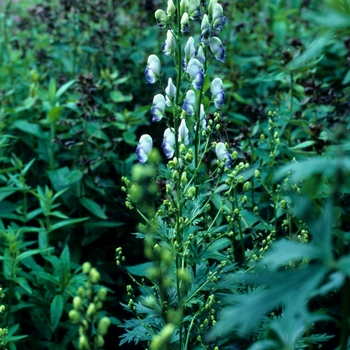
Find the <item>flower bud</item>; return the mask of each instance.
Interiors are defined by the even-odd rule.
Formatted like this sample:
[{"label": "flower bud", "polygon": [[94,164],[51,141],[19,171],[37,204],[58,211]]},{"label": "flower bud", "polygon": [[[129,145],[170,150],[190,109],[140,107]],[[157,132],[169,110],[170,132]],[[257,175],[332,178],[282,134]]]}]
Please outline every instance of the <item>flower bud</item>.
[{"label": "flower bud", "polygon": [[196,191],[195,186],[194,188],[193,186],[189,188],[187,192],[187,195],[189,199],[190,199],[194,198],[196,194]]},{"label": "flower bud", "polygon": [[103,347],[105,342],[103,336],[101,335],[96,335],[94,339],[95,345],[100,348]]},{"label": "flower bud", "polygon": [[110,319],[106,316],[101,318],[98,324],[97,330],[99,335],[106,335],[109,327],[111,323]]},{"label": "flower bud", "polygon": [[107,289],[103,288],[102,288],[97,292],[97,296],[99,300],[104,301],[106,300],[107,293]]},{"label": "flower bud", "polygon": [[184,35],[185,34],[189,33],[190,29],[189,24],[189,17],[187,12],[184,12],[181,19],[181,31]]},{"label": "flower bud", "polygon": [[80,321],[80,316],[79,312],[73,309],[69,311],[69,318],[72,324],[78,324]]},{"label": "flower bud", "polygon": [[173,17],[174,17],[176,10],[176,8],[174,4],[173,0],[168,0],[167,9],[167,13],[168,17],[172,18]]},{"label": "flower bud", "polygon": [[260,178],[260,174],[259,170],[255,170],[254,173],[254,177],[256,178]]},{"label": "flower bud", "polygon": [[91,282],[95,283],[98,283],[100,279],[100,274],[97,270],[96,268],[92,268],[89,273],[89,277],[91,281]]},{"label": "flower bud", "polygon": [[187,173],[185,172],[183,172],[181,176],[181,182],[183,185],[187,184],[188,180],[187,179]]},{"label": "flower bud", "polygon": [[85,262],[82,266],[82,270],[83,274],[88,274],[90,272],[91,268],[91,263],[89,262]]},{"label": "flower bud", "polygon": [[244,183],[243,188],[244,191],[248,191],[250,188],[250,181],[249,183],[248,181]]},{"label": "flower bud", "polygon": [[75,296],[73,299],[73,306],[75,310],[79,310],[78,311],[83,309],[83,306],[81,298],[79,296]]},{"label": "flower bud", "polygon": [[88,317],[94,316],[96,313],[96,305],[94,303],[90,303],[89,305],[86,313]]},{"label": "flower bud", "polygon": [[78,349],[81,350],[85,350],[86,348],[86,350],[90,349],[90,348],[87,336],[85,335],[81,335],[79,339]]},{"label": "flower bud", "polygon": [[179,174],[177,170],[176,169],[173,173],[173,179],[175,180],[179,179]]}]

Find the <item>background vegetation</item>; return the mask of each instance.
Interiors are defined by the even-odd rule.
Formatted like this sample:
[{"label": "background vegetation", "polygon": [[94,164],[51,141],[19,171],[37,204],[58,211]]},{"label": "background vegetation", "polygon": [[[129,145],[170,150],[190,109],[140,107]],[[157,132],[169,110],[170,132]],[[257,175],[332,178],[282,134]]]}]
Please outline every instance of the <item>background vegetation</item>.
[{"label": "background vegetation", "polygon": [[[0,321],[5,333],[0,335],[0,346],[4,336],[10,349],[117,348],[147,348],[170,321],[164,310],[174,312],[170,318],[185,331],[171,331],[169,337],[164,337],[161,349],[336,349],[348,349],[350,306],[349,130],[350,126],[350,2],[346,0],[317,0],[221,1],[227,23],[219,37],[226,48],[226,61],[208,67],[207,76],[222,78],[226,98],[219,115],[209,106],[207,116],[214,126],[207,136],[210,142],[225,142],[235,158],[231,168],[235,175],[217,169],[215,151],[205,152],[198,176],[202,197],[186,198],[188,212],[183,215],[196,227],[188,233],[186,247],[199,246],[186,259],[186,275],[173,274],[174,266],[160,253],[179,249],[167,236],[172,219],[163,204],[168,195],[166,185],[173,182],[172,170],[164,156],[146,177],[136,180],[132,173],[137,160],[135,151],[141,134],[152,133],[155,148],[161,149],[164,127],[151,121],[152,96],[163,91],[160,86],[146,84],[144,72],[149,54],[156,54],[161,60],[164,77],[175,75],[173,63],[161,53],[167,32],[159,32],[153,12],[166,8],[166,1],[93,0],[17,1],[0,1],[0,257],[2,264],[0,279],[3,294]],[[169,225],[149,236],[141,197],[136,203],[123,176],[147,189],[150,183],[157,185],[152,198],[156,219]],[[183,285],[183,307],[178,315],[179,296],[172,297],[170,286],[164,288],[165,278]],[[161,276],[150,276],[149,267],[161,268]],[[127,197],[140,212],[125,207]],[[173,308],[167,309],[162,303],[162,295]],[[198,210],[208,203],[206,213]]]}]

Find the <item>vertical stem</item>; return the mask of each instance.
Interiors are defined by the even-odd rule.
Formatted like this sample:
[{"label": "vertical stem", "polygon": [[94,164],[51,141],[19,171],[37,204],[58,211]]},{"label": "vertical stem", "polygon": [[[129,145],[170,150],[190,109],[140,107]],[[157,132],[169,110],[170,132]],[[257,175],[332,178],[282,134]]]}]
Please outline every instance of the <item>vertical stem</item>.
[{"label": "vertical stem", "polygon": [[[241,244],[242,248],[242,252],[243,266],[246,267],[245,252],[245,247],[243,235],[241,223],[240,217],[238,217],[238,225],[240,236]],[[238,208],[238,202],[236,190],[236,185],[234,188],[234,194],[235,206],[237,210]]]},{"label": "vertical stem", "polygon": [[[50,161],[50,170],[54,170],[55,166],[55,158],[54,160],[55,147],[54,143],[51,142],[51,146]],[[55,136],[56,127],[55,122],[52,122],[51,125],[51,141],[54,140]]]},{"label": "vertical stem", "polygon": [[340,345],[339,349],[342,350],[347,350],[348,348],[348,340],[350,333],[349,321],[350,313],[350,278],[346,276],[345,282],[342,288],[342,294],[341,307],[342,311],[341,328],[340,341]]}]

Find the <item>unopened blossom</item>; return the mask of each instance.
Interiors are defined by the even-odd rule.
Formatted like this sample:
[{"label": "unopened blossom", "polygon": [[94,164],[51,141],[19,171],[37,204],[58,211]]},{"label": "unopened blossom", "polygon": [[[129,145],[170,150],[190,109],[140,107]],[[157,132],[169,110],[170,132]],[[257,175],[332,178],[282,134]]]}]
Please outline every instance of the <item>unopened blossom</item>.
[{"label": "unopened blossom", "polygon": [[161,68],[161,64],[159,59],[155,54],[154,56],[153,54],[148,57],[147,66],[144,73],[145,73],[145,75],[147,82],[151,84],[155,83],[158,79],[160,74]]},{"label": "unopened blossom", "polygon": [[168,19],[167,15],[163,10],[159,9],[155,12],[155,16],[158,26],[159,29],[162,30],[166,29],[168,24]]},{"label": "unopened blossom", "polygon": [[185,56],[182,61],[182,66],[185,70],[188,62],[191,58],[195,58],[197,53],[196,49],[194,45],[194,40],[192,36],[190,36],[187,41],[184,51],[185,51]]},{"label": "unopened blossom", "polygon": [[169,159],[173,157],[175,150],[175,134],[173,130],[169,128],[167,128],[164,133],[164,136],[162,145],[163,151],[167,158]]},{"label": "unopened blossom", "polygon": [[189,17],[187,12],[183,13],[183,14],[181,18],[181,31],[184,35],[185,34],[189,33],[190,29],[189,22]]},{"label": "unopened blossom", "polygon": [[184,119],[182,119],[178,130],[178,138],[179,142],[184,143],[182,144],[188,145],[190,142],[190,136],[189,131],[186,125],[186,123]]},{"label": "unopened blossom", "polygon": [[207,127],[207,120],[205,114],[204,106],[202,103],[200,106],[200,113],[199,118],[200,116],[200,122],[202,130],[205,130]]},{"label": "unopened blossom", "polygon": [[153,104],[151,110],[152,116],[153,116],[152,120],[153,122],[157,122],[161,120],[164,116],[165,115],[166,103],[164,96],[160,94],[158,94],[154,96],[153,100]]},{"label": "unopened blossom", "polygon": [[151,136],[147,134],[145,134],[140,137],[139,143],[136,150],[136,154],[139,162],[141,163],[145,163],[148,159],[149,155],[151,152],[153,145],[153,141]]},{"label": "unopened blossom", "polygon": [[223,103],[224,103],[225,97],[225,93],[224,93],[222,80],[220,78],[216,78],[212,81],[210,90],[212,95],[212,99],[216,108],[220,109]]},{"label": "unopened blossom", "polygon": [[168,84],[166,88],[165,89],[166,94],[165,98],[166,104],[169,108],[170,107],[172,106],[172,102],[170,101],[174,100],[176,93],[176,87],[173,83],[171,78],[168,79]]},{"label": "unopened blossom", "polygon": [[221,41],[218,37],[211,37],[209,42],[209,46],[216,59],[221,62],[224,62],[224,60],[226,56],[226,50]]},{"label": "unopened blossom", "polygon": [[212,18],[213,12],[214,5],[218,3],[218,0],[210,0],[209,3],[208,8],[208,12],[209,16],[211,16]]},{"label": "unopened blossom", "polygon": [[171,56],[175,53],[176,47],[176,41],[171,31],[169,29],[167,32],[167,37],[163,45],[162,44],[162,49],[163,53],[167,56]]},{"label": "unopened blossom", "polygon": [[188,90],[183,104],[182,107],[188,115],[192,116],[194,114],[195,104],[196,100],[194,91],[192,90]]},{"label": "unopened blossom", "polygon": [[168,0],[167,7],[167,15],[172,18],[173,17],[174,17],[176,10],[176,8],[174,4],[173,0]]},{"label": "unopened blossom", "polygon": [[188,1],[190,0],[181,0],[180,3],[180,11],[182,15],[184,13],[187,12],[188,5]]},{"label": "unopened blossom", "polygon": [[195,21],[199,20],[201,16],[200,3],[200,1],[198,0],[189,0],[188,3],[188,11],[187,9],[190,18]]},{"label": "unopened blossom", "polygon": [[225,162],[226,167],[229,167],[231,165],[232,159],[230,154],[227,150],[225,144],[221,142],[217,143],[215,150],[217,158],[221,161],[225,161],[226,163]]},{"label": "unopened blossom", "polygon": [[204,49],[202,45],[200,45],[197,53],[196,57],[202,64],[203,66],[205,62],[205,56]]},{"label": "unopened blossom", "polygon": [[193,86],[196,90],[200,90],[203,84],[204,80],[204,76],[203,67],[199,60],[195,58],[192,58],[189,62],[186,71],[188,74],[191,80]]},{"label": "unopened blossom", "polygon": [[223,14],[223,9],[221,5],[217,3],[213,6],[212,23],[213,29],[220,32],[222,31],[224,25],[226,24],[227,20],[225,16]]}]

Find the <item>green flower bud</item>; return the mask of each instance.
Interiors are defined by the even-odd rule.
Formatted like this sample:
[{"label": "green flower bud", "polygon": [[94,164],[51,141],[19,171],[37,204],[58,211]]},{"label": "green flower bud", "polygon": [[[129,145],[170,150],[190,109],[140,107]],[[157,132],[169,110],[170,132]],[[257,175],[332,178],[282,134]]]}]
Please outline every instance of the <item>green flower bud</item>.
[{"label": "green flower bud", "polygon": [[109,327],[111,323],[110,319],[106,316],[101,318],[98,324],[97,330],[99,335],[106,335]]},{"label": "green flower bud", "polygon": [[187,173],[185,172],[183,172],[181,176],[181,182],[183,185],[187,184],[188,180],[187,179]]},{"label": "green flower bud", "polygon": [[94,303],[90,303],[89,305],[86,313],[88,317],[94,316],[96,313],[96,305]]},{"label": "green flower bud", "polygon": [[155,19],[157,20],[158,28],[161,30],[163,30],[167,28],[168,20],[168,18],[166,14],[163,10],[159,9],[155,12]]},{"label": "green flower bud", "polygon": [[259,170],[255,170],[254,173],[255,178],[260,178],[260,171]]},{"label": "green flower bud", "polygon": [[178,270],[177,273],[178,278],[184,282],[187,283],[191,282],[191,278],[192,279],[190,274],[189,273],[187,269],[182,269],[182,268]]},{"label": "green flower bud", "polygon": [[260,140],[263,141],[265,140],[265,135],[263,134],[260,135]]},{"label": "green flower bud", "polygon": [[73,306],[75,310],[79,310],[78,311],[83,309],[83,304],[81,298],[79,296],[75,296],[73,299]]},{"label": "green flower bud", "polygon": [[86,348],[86,350],[90,349],[90,348],[87,336],[85,335],[81,335],[79,339],[78,349],[81,350],[85,350]]},{"label": "green flower bud", "polygon": [[181,144],[179,149],[181,154],[182,152],[183,154],[186,153],[186,146],[183,144]]},{"label": "green flower bud", "polygon": [[196,191],[195,186],[194,188],[193,186],[189,188],[187,192],[187,195],[189,199],[190,199],[194,198],[196,194]]},{"label": "green flower bud", "polygon": [[84,274],[88,274],[90,272],[91,268],[91,263],[87,262],[85,262],[82,266],[82,271]]},{"label": "green flower bud", "polygon": [[153,337],[150,347],[150,350],[163,350],[166,346],[166,344],[170,338],[176,326],[170,323],[163,328],[161,332]]},{"label": "green flower bud", "polygon": [[92,268],[89,273],[89,277],[91,281],[91,282],[95,283],[98,283],[100,279],[100,274],[97,270],[96,268]]},{"label": "green flower bud", "polygon": [[176,10],[176,8],[174,4],[173,0],[168,0],[167,11],[167,15],[172,18],[173,17],[174,17]]},{"label": "green flower bud", "polygon": [[100,348],[103,347],[105,342],[103,336],[101,335],[96,335],[94,339],[95,345]]},{"label": "green flower bud", "polygon": [[249,183],[248,181],[244,183],[243,188],[244,191],[248,191],[250,188],[250,181]]},{"label": "green flower bud", "polygon": [[75,311],[74,309],[69,311],[69,318],[72,324],[79,324],[80,322],[80,314],[76,309]]},{"label": "green flower bud", "polygon": [[104,301],[106,300],[107,293],[107,289],[103,288],[102,288],[97,292],[97,296],[99,300]]},{"label": "green flower bud", "polygon": [[173,179],[175,180],[179,179],[179,174],[177,170],[176,169],[173,173]]}]

